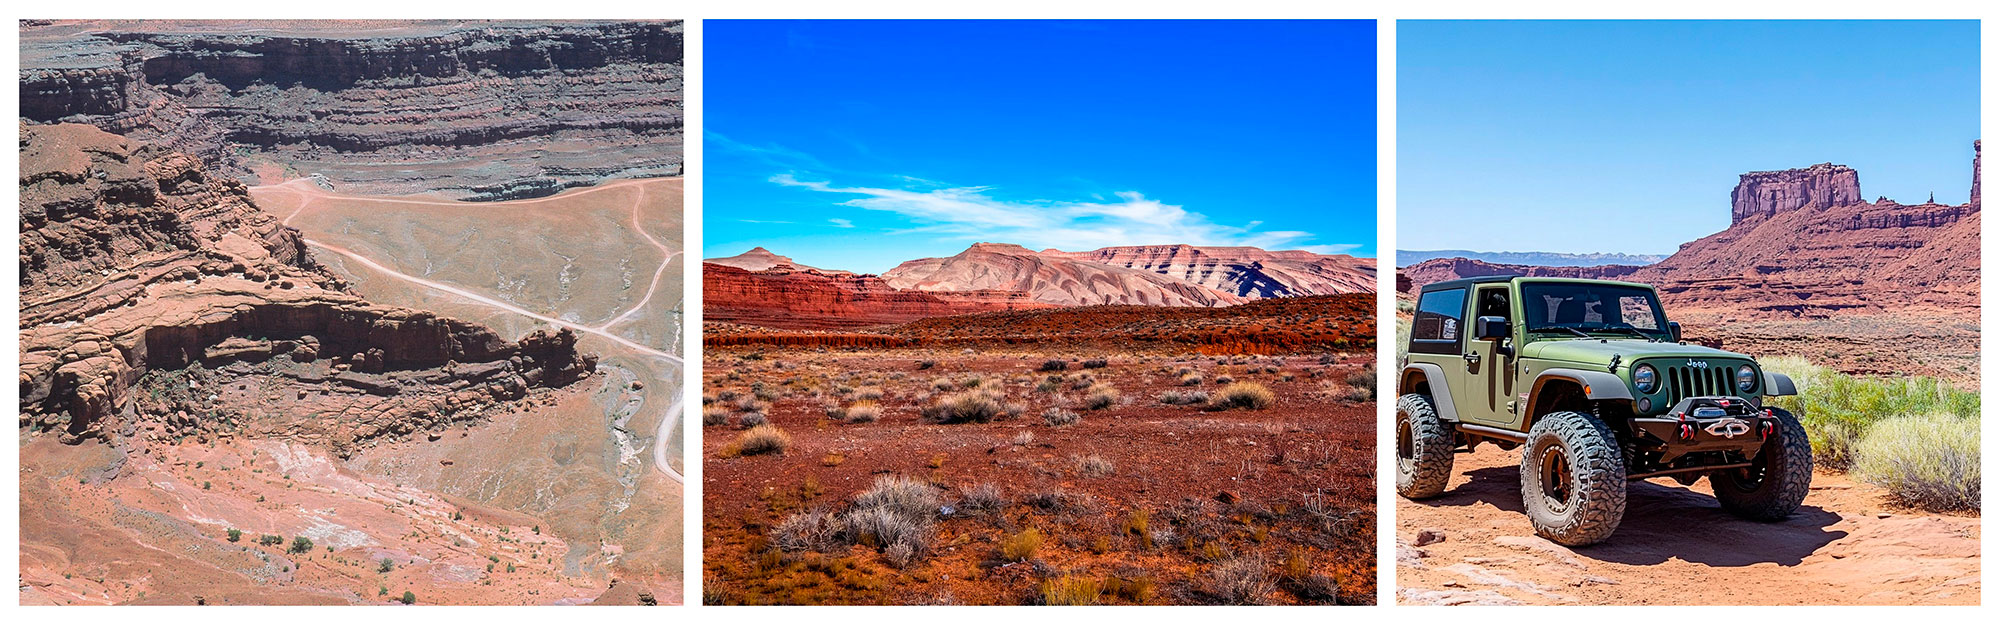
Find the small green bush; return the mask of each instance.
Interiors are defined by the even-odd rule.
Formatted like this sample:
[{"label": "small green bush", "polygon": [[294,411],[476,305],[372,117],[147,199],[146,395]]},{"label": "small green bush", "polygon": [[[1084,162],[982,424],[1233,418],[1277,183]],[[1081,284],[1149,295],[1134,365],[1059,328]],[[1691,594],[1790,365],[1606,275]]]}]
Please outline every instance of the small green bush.
[{"label": "small green bush", "polygon": [[1981,482],[1979,419],[1946,414],[1891,418],[1877,423],[1861,437],[1854,449],[1853,472],[1859,479],[1888,489],[1895,498],[1908,505],[1932,511],[1979,509]]}]

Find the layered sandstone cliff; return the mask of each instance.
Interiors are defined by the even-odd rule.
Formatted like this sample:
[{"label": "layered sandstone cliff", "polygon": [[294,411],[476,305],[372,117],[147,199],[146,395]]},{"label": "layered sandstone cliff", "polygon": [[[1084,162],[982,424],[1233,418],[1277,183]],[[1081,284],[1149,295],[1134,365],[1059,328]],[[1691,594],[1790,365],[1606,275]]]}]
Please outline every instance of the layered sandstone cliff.
[{"label": "layered sandstone cliff", "polygon": [[257,184],[317,174],[353,193],[394,195],[432,191],[467,199],[503,199],[543,195],[612,178],[679,174],[682,125],[682,28],[679,22],[375,22],[359,24],[330,21],[245,22],[22,22],[21,116],[37,122],[83,122],[195,156],[224,176]]},{"label": "layered sandstone cliff", "polygon": [[1076,258],[1062,252],[1040,253],[1012,244],[977,243],[955,256],[906,261],[881,276],[891,286],[900,289],[939,292],[993,290],[1025,293],[1036,301],[1062,306],[1099,305],[1196,306],[1230,305],[1247,301],[1242,296],[1148,271],[1116,266]]},{"label": "layered sandstone cliff", "polygon": [[1485,275],[1561,276],[1618,279],[1655,284],[1668,304],[1684,308],[1707,308],[1763,315],[1816,317],[1847,310],[1879,311],[1917,306],[1953,311],[1973,311],[1979,306],[1979,205],[1977,200],[1979,144],[1974,143],[1973,201],[1953,206],[1928,202],[1908,206],[1885,198],[1863,202],[1855,170],[1827,163],[1800,169],[1746,173],[1732,193],[1732,224],[1725,230],[1682,245],[1676,253],[1652,265],[1574,268],[1501,265],[1463,259],[1437,259],[1402,269],[1411,286],[1455,278]]},{"label": "layered sandstone cliff", "polygon": [[753,271],[727,265],[704,263],[702,268],[704,321],[793,329],[838,329],[906,322],[914,319],[1000,310],[1047,308],[1051,305],[1034,301],[1019,292],[979,291],[960,293],[932,293],[895,289],[878,276],[783,269]]},{"label": "layered sandstone cliff", "polygon": [[1150,272],[1249,299],[1374,292],[1376,271],[1373,259],[1360,259],[1346,255],[1328,255],[1302,251],[1271,251],[1245,246],[1226,247],[1181,245],[1109,247],[1086,252],[1042,251],[1042,255],[1084,260],[1101,264]]},{"label": "layered sandstone cliff", "polygon": [[1732,224],[1798,210],[1819,210],[1862,203],[1857,172],[1848,166],[1823,163],[1800,169],[1742,173],[1738,185],[1731,192]]},{"label": "layered sandstone cliff", "polygon": [[379,436],[401,436],[473,417],[488,406],[525,397],[535,388],[566,384],[595,370],[595,357],[577,352],[572,333],[539,331],[515,343],[483,327],[418,311],[373,305],[346,291],[339,280],[313,262],[296,233],[254,207],[240,182],[212,177],[190,157],[80,125],[24,126],[21,145],[21,427],[56,432],[64,441],[129,436],[206,436],[242,433],[318,443],[344,454]]}]

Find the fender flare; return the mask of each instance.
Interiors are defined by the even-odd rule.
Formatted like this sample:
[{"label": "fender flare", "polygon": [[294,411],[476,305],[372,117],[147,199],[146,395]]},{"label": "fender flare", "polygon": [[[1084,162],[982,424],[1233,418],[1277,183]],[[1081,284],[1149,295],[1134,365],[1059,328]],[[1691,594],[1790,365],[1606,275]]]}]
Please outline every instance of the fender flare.
[{"label": "fender flare", "polygon": [[[1412,371],[1420,373],[1429,381],[1433,403],[1440,417],[1446,421],[1454,423],[1459,422],[1451,395],[1448,383],[1441,366],[1430,363],[1414,363],[1404,366],[1402,378],[1406,379]],[[1399,391],[1402,384],[1399,380]]]},{"label": "fender flare", "polygon": [[1534,382],[1526,405],[1523,410],[1533,407],[1544,385],[1552,379],[1562,379],[1574,382],[1586,389],[1586,397],[1591,400],[1635,400],[1624,381],[1616,375],[1608,372],[1563,368],[1553,368],[1542,371]]},{"label": "fender flare", "polygon": [[1796,385],[1788,375],[1781,373],[1763,371],[1764,381],[1764,396],[1774,397],[1779,396],[1792,396],[1797,395]]}]

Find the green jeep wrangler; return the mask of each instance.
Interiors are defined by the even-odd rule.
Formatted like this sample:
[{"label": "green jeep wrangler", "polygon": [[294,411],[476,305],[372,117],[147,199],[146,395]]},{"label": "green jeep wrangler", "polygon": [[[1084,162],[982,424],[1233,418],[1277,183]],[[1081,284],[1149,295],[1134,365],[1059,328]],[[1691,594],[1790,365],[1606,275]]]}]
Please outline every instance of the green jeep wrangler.
[{"label": "green jeep wrangler", "polygon": [[1735,515],[1761,521],[1781,520],[1796,510],[1809,490],[1813,460],[1805,432],[1793,414],[1763,404],[1764,397],[1796,394],[1789,376],[1762,371],[1750,356],[1680,342],[1680,325],[1667,321],[1652,286],[1601,280],[1491,276],[1432,283],[1421,290],[1399,381],[1396,433],[1397,491],[1413,501],[1438,496],[1448,484],[1455,452],[1469,452],[1485,441],[1506,449],[1525,445],[1519,471],[1524,507],[1538,534],[1563,545],[1582,546],[1607,539],[1622,521],[1628,480],[1667,476],[1686,486],[1706,475],[1722,507]]}]

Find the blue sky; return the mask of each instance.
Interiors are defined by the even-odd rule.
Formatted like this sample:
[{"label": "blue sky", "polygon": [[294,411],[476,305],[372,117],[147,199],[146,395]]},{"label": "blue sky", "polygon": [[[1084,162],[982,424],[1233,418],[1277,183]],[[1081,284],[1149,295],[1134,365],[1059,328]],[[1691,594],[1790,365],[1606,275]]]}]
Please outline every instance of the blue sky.
[{"label": "blue sky", "polygon": [[1397,246],[1402,249],[1464,249],[1494,251],[1673,253],[1679,245],[1728,227],[1731,190],[1743,172],[1794,168],[1829,161],[1857,168],[1863,195],[1919,204],[1934,190],[1939,203],[1965,203],[1969,194],[1973,140],[1979,138],[1978,27],[1975,22],[1400,22],[1397,39]]},{"label": "blue sky", "polygon": [[820,268],[881,272],[912,258],[953,255],[978,240],[1081,251],[1111,245],[1190,243],[1375,255],[1375,26],[1373,21],[704,21],[704,257],[728,256],[759,245]]}]

